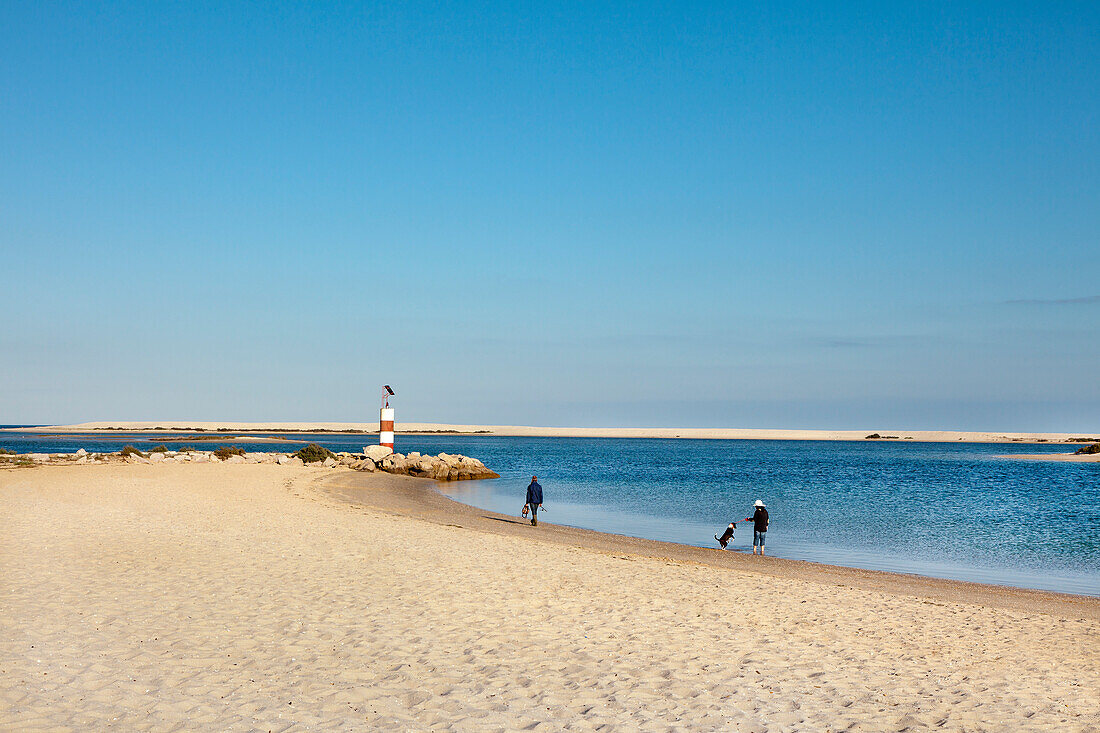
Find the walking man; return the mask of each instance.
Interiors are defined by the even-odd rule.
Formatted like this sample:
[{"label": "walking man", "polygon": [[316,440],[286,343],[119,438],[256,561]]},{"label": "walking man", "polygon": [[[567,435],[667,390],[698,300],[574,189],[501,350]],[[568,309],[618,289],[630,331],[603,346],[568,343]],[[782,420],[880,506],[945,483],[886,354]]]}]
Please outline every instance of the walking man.
[{"label": "walking man", "polygon": [[531,526],[537,526],[537,510],[542,506],[543,498],[542,486],[537,481],[537,476],[532,476],[532,480],[527,489],[526,500],[526,504],[530,511],[531,515]]},{"label": "walking man", "polygon": [[753,554],[757,555],[757,548],[759,547],[759,553],[762,557],[764,553],[765,536],[768,528],[769,516],[765,505],[760,499],[755,502],[755,510],[753,516],[745,519],[745,521],[752,521],[754,525]]}]

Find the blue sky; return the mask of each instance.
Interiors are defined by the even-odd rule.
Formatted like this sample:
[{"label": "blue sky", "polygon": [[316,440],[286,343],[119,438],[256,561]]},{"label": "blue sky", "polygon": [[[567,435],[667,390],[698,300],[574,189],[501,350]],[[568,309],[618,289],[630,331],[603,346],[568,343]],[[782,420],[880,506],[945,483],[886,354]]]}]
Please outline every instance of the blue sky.
[{"label": "blue sky", "polygon": [[395,385],[399,420],[522,424],[1100,431],[1100,10],[1093,4],[575,4],[58,4],[5,3],[0,19],[0,423],[143,419],[373,420],[381,383]]}]

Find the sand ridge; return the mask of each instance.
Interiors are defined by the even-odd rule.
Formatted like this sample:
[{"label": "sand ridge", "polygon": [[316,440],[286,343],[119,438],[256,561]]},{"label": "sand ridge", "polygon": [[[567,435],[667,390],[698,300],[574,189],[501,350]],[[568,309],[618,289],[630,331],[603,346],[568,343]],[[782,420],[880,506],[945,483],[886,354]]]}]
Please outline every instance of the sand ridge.
[{"label": "sand ridge", "polygon": [[[251,730],[843,730],[1094,730],[1100,723],[1099,621],[924,598],[668,560],[607,552],[454,526],[344,502],[330,494],[330,484],[347,480],[350,471],[258,465],[113,465],[0,471],[0,677],[0,729]],[[377,477],[378,492],[413,479]]]},{"label": "sand ridge", "polygon": [[[400,422],[395,425],[397,433],[435,432],[530,437],[654,438],[842,441],[865,440],[868,435],[877,434],[889,437],[881,442],[900,442],[1059,443],[1091,436],[1076,433],[968,431],[919,431],[876,428],[853,430],[710,428],[541,427],[535,426],[454,424],[413,422]],[[35,427],[34,431],[44,433],[78,433],[116,428],[121,431],[170,429],[176,431],[276,431],[299,432],[321,431],[332,432],[377,432],[379,422],[204,422],[173,420],[155,421],[104,421],[65,425]]]}]

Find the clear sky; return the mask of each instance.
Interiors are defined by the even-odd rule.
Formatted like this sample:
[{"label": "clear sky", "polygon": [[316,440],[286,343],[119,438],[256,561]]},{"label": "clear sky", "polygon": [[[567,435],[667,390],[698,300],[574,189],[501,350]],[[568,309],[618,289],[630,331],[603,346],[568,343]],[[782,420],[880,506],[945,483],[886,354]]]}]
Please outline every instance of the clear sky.
[{"label": "clear sky", "polygon": [[144,419],[374,421],[381,383],[395,386],[398,420],[545,425],[963,429],[1100,431],[1100,5],[1093,3],[477,3],[7,3],[0,6],[0,423]]}]

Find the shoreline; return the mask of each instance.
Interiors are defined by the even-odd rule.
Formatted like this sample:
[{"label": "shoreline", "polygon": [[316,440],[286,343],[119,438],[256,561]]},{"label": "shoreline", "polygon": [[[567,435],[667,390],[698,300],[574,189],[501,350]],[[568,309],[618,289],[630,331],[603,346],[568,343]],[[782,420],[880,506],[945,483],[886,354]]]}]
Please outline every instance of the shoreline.
[{"label": "shoreline", "polygon": [[[902,442],[1040,444],[1085,444],[1100,439],[1100,435],[1085,433],[968,431],[913,431],[873,428],[853,430],[756,429],[752,428],[596,428],[497,425],[470,425],[427,423],[397,423],[396,432],[405,434],[475,436],[534,437],[694,439],[737,440],[852,441],[882,443]],[[48,434],[147,432],[151,434],[187,432],[266,432],[316,434],[346,434],[377,435],[378,423],[292,422],[202,422],[169,420],[165,421],[127,421],[91,422],[68,425],[38,426],[31,428],[0,428],[0,432],[34,432]]]},{"label": "shoreline", "polygon": [[[454,526],[453,517],[462,517],[472,528],[497,534],[507,525],[514,528],[503,533],[603,552],[628,552],[644,557],[694,563],[713,567],[764,573],[779,578],[807,580],[826,583],[841,582],[877,590],[886,589],[956,601],[961,598],[1001,607],[1007,594],[1018,599],[1002,607],[1024,610],[1035,602],[1048,603],[1053,596],[1095,601],[1094,616],[1100,620],[1100,587],[1092,594],[1015,584],[958,579],[923,573],[835,564],[818,560],[768,556],[762,561],[738,548],[731,550],[647,538],[548,522],[544,515],[541,527],[532,533],[527,521],[473,505],[445,493],[442,487],[458,482],[437,480],[432,474],[391,473],[384,471],[342,470],[357,467],[346,461],[353,456],[341,452],[334,461],[321,467],[340,469],[338,474],[323,477],[335,487],[329,492],[344,502],[369,506],[401,516]],[[145,463],[211,460],[211,452],[199,450],[183,455],[173,451],[163,454],[153,452],[140,458],[120,458],[117,453],[0,454],[0,470],[52,467]],[[293,453],[259,452],[230,457],[225,463],[302,463]],[[1052,459],[1100,463],[1100,456],[1055,454]],[[1024,455],[1024,459],[1043,460],[1049,457]]]},{"label": "shoreline", "polygon": [[1100,463],[1100,454],[1080,454],[1052,453],[1050,454],[1015,454],[998,455],[994,457],[998,458],[1029,461],[1049,461],[1083,463]]},{"label": "shoreline", "polygon": [[469,529],[490,534],[521,537],[537,542],[569,546],[614,556],[626,554],[641,558],[761,574],[779,580],[807,581],[827,585],[842,585],[863,590],[911,596],[927,600],[977,604],[992,608],[1066,615],[1100,620],[1100,597],[1003,585],[998,585],[768,556],[761,557],[737,551],[713,549],[553,524],[543,518],[537,528],[522,519],[462,503],[441,493],[435,480],[403,476],[352,473],[335,475],[325,482],[325,489],[343,502],[442,525]]},{"label": "shoreline", "polygon": [[641,730],[1054,730],[1087,733],[1100,724],[1100,658],[1096,654],[1100,628],[1097,599],[871,572],[694,549],[719,564],[698,561],[685,548],[492,515],[445,498],[425,479],[293,465],[129,463],[115,462],[0,471],[0,574],[5,633],[0,636],[0,730],[82,730],[102,720],[127,730]]}]

